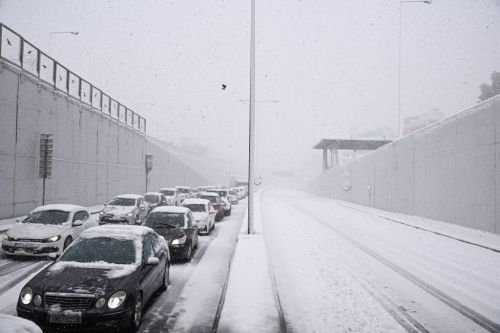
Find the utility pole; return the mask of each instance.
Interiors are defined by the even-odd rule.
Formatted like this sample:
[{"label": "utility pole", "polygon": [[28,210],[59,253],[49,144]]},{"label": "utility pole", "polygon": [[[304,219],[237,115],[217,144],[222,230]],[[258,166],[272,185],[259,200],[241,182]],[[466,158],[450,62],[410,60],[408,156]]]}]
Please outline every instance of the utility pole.
[{"label": "utility pole", "polygon": [[255,129],[255,0],[251,0],[251,29],[250,52],[250,92],[249,115],[249,154],[248,177],[248,228],[247,233],[250,234],[254,233],[253,226],[253,210],[254,204],[253,181],[254,165],[255,153],[254,149]]}]

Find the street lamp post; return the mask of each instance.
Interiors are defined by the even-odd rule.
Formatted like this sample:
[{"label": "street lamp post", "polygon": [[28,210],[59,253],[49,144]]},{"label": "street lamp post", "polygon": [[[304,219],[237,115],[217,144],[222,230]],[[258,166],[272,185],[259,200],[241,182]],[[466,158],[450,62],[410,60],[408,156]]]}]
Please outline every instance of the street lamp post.
[{"label": "street lamp post", "polygon": [[251,0],[251,23],[250,58],[250,92],[249,115],[249,155],[248,178],[248,225],[247,234],[253,234],[253,208],[254,204],[253,183],[254,161],[254,147],[255,127],[254,129],[255,121],[255,0]]},{"label": "street lamp post", "polygon": [[51,54],[52,48],[52,39],[53,35],[60,34],[69,34],[77,36],[80,33],[77,31],[56,31],[54,32],[50,32],[49,35],[49,54]]},{"label": "street lamp post", "polygon": [[401,129],[401,69],[402,59],[401,55],[402,51],[402,5],[406,3],[420,3],[431,4],[433,0],[401,0],[399,4],[399,30],[398,53],[398,136],[400,137],[402,136]]}]

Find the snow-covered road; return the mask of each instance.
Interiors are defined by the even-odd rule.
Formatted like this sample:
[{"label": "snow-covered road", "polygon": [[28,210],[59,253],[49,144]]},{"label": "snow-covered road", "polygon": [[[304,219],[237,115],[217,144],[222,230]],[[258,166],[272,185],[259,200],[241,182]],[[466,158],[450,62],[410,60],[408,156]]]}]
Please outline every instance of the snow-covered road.
[{"label": "snow-covered road", "polygon": [[[224,218],[222,222],[217,222],[214,230],[209,237],[200,235],[198,247],[190,263],[180,262],[174,262],[171,267],[169,290],[157,296],[146,306],[140,331],[145,332],[210,332],[213,326],[215,318],[219,313],[219,304],[229,270],[229,262],[231,258],[246,208],[246,201],[242,201],[239,205],[233,206],[232,215]],[[52,261],[45,260],[34,260],[6,259],[0,251],[0,313],[15,315],[16,311],[15,307],[21,289],[28,280]]]},{"label": "snow-covered road", "polygon": [[262,194],[260,205],[266,243],[281,302],[289,330],[293,332],[467,332],[500,332],[500,253],[431,232],[392,222],[369,212],[357,210],[336,201],[296,191],[267,190]]}]

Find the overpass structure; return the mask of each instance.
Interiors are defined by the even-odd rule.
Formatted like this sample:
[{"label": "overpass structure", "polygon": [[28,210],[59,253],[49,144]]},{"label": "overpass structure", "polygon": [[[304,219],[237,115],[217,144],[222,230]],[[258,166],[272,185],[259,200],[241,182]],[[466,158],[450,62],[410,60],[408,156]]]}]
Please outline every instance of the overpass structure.
[{"label": "overpass structure", "polygon": [[364,150],[364,151],[377,149],[384,145],[392,142],[388,140],[380,140],[346,139],[323,139],[312,148],[317,149],[321,149],[323,152],[323,172],[331,168],[335,167],[338,163],[338,150],[351,150],[355,151]]},{"label": "overpass structure", "polygon": [[[46,203],[73,203],[87,206],[104,203],[119,193],[143,193],[147,190],[156,190],[162,186],[211,184],[218,181],[211,178],[210,172],[204,172],[201,163],[192,163],[183,156],[168,150],[158,141],[146,136],[146,120],[133,110],[76,74],[27,41],[22,36],[0,23],[0,219],[23,215],[42,203],[42,192],[46,193]],[[46,180],[46,190],[39,174],[40,162],[40,134],[53,134],[52,176]],[[152,156],[153,168],[149,171],[146,166],[147,156]]]}]

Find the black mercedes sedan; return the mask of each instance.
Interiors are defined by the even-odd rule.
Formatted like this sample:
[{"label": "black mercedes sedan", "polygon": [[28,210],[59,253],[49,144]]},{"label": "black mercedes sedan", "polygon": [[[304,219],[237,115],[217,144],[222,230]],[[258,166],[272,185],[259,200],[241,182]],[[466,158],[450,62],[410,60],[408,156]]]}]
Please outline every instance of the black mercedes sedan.
[{"label": "black mercedes sedan", "polygon": [[168,206],[164,206],[153,209],[144,222],[143,225],[153,229],[157,233],[162,236],[168,241],[170,252],[173,258],[178,259],[183,259],[187,261],[191,260],[194,250],[198,245],[198,230],[195,219],[190,209],[185,207]]},{"label": "black mercedes sedan", "polygon": [[27,283],[21,291],[17,305],[17,316],[31,320],[43,328],[67,330],[88,328],[92,330],[113,328],[137,330],[141,321],[143,307],[157,290],[162,291],[167,289],[169,281],[170,255],[167,242],[150,228],[130,225],[107,225],[86,229],[63,253],[59,259],[41,271]]}]

